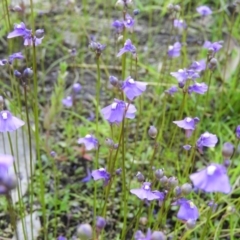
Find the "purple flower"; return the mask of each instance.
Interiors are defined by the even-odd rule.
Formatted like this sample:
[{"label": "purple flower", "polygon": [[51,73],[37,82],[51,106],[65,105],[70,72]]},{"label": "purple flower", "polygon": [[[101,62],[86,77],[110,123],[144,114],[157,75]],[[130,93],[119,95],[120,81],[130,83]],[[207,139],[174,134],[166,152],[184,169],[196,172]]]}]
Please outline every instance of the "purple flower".
[{"label": "purple flower", "polygon": [[132,46],[132,43],[130,39],[127,39],[125,43],[123,48],[121,49],[120,50],[118,54],[117,53],[117,57],[119,57],[124,54],[124,53],[129,52],[133,54],[136,54],[136,48],[133,44]]},{"label": "purple flower", "polygon": [[203,44],[203,48],[207,48],[209,50],[213,51],[215,53],[219,51],[222,47],[222,45],[218,42],[211,43],[210,41],[205,41],[204,46]]},{"label": "purple flower", "polygon": [[25,124],[23,121],[12,115],[9,111],[5,110],[4,110],[0,112],[0,132],[9,132],[14,131],[21,127]]},{"label": "purple flower", "polygon": [[193,183],[194,187],[195,187],[206,192],[219,192],[227,194],[231,191],[231,188],[228,176],[227,175],[227,171],[225,167],[223,165],[212,163],[207,167],[197,172],[190,175],[190,178]]},{"label": "purple flower", "polygon": [[116,31],[117,33],[121,33],[123,31],[124,27],[124,22],[123,22],[119,20],[115,20],[112,24],[112,26]]},{"label": "purple flower", "polygon": [[99,231],[100,231],[105,228],[106,224],[106,222],[105,218],[101,217],[102,216],[97,216],[96,222],[96,226]]},{"label": "purple flower", "polygon": [[31,30],[27,29],[24,23],[22,22],[19,24],[15,24],[14,26],[14,30],[8,34],[7,38],[12,38],[21,36],[23,37],[27,36],[31,36]]},{"label": "purple flower", "polygon": [[136,240],[151,240],[151,235],[152,237],[151,231],[152,230],[148,229],[146,234],[145,236],[143,232],[139,230],[135,233],[134,238]]},{"label": "purple flower", "polygon": [[41,44],[44,37],[40,38],[38,38],[35,36],[31,37],[33,36],[26,35],[22,37],[24,37],[24,46],[33,46],[33,43],[36,47],[37,46]]},{"label": "purple flower", "polygon": [[73,101],[72,96],[69,96],[65,98],[62,100],[62,103],[64,106],[70,108],[68,107],[72,107],[73,103]]},{"label": "purple flower", "polygon": [[101,168],[97,170],[93,170],[92,172],[92,176],[95,181],[102,179],[104,180],[104,186],[105,186],[109,183],[110,179],[110,174],[103,168]]},{"label": "purple flower", "polygon": [[92,51],[96,53],[97,56],[100,56],[103,51],[105,50],[106,46],[107,45],[104,45],[98,42],[92,41],[90,41],[89,47]]},{"label": "purple flower", "polygon": [[175,18],[173,24],[175,28],[180,28],[178,29],[186,28],[187,27],[187,23],[186,25],[185,21],[176,19]]},{"label": "purple flower", "polygon": [[236,128],[236,132],[235,130],[236,136],[239,140],[240,138],[240,126],[239,124]]},{"label": "purple flower", "polygon": [[146,89],[146,87],[147,83],[143,82],[136,81],[130,76],[123,82],[122,87],[122,89],[126,95],[129,100],[133,100],[136,97],[142,94]]},{"label": "purple flower", "polygon": [[102,109],[101,112],[103,116],[108,122],[112,124],[114,123],[118,124],[122,121],[124,117],[131,119],[135,118],[135,115],[136,109],[134,105],[126,103],[124,101],[116,99],[114,99],[114,102],[110,105]]},{"label": "purple flower", "polygon": [[154,194],[151,190],[151,183],[149,182],[145,182],[141,185],[143,186],[139,189],[134,189],[130,190],[131,193],[135,195],[142,200],[146,200],[150,201],[154,200],[158,200],[159,198],[158,194]]},{"label": "purple flower", "polygon": [[87,151],[88,150],[97,149],[98,147],[98,140],[92,135],[88,134],[83,138],[79,138],[77,142],[79,143],[77,144],[84,144]]},{"label": "purple flower", "polygon": [[208,132],[205,132],[205,133],[201,135],[199,139],[197,141],[196,145],[199,151],[202,153],[203,146],[204,147],[215,147],[215,146],[218,141],[218,140],[217,136]]},{"label": "purple flower", "polygon": [[10,190],[13,189],[12,186],[15,186],[14,180],[15,178],[15,176],[10,173],[9,172],[9,166],[10,168],[13,164],[14,160],[12,156],[10,155],[8,155],[0,154],[0,194],[4,194]]},{"label": "purple flower", "polygon": [[21,52],[16,52],[18,53],[14,53],[8,57],[9,62],[10,64],[16,59],[24,59],[24,57]]},{"label": "purple flower", "polygon": [[183,148],[187,151],[188,151],[193,147],[190,145],[184,145]]},{"label": "purple flower", "polygon": [[191,94],[193,92],[203,95],[206,91],[207,93],[208,87],[205,83],[197,83],[197,82],[194,84],[189,86],[188,89],[188,93]]},{"label": "purple flower", "polygon": [[196,8],[196,11],[201,15],[204,17],[204,16],[211,15],[212,14],[212,10],[207,6],[200,6]]},{"label": "purple flower", "polygon": [[189,69],[191,69],[195,71],[200,72],[206,69],[206,63],[204,59],[203,59],[199,61],[194,61],[191,65]]},{"label": "purple flower", "polygon": [[169,96],[173,96],[177,91],[178,93],[178,88],[175,86],[170,87],[169,89],[165,90],[165,93],[171,95]]},{"label": "purple flower", "polygon": [[7,59],[4,59],[0,60],[0,66],[3,66],[7,64],[8,62],[8,60]]},{"label": "purple flower", "polygon": [[179,210],[177,214],[177,218],[184,221],[188,221],[189,219],[193,220],[197,220],[199,217],[199,213],[197,208],[193,202],[184,198],[182,198],[177,201],[178,206],[179,204],[180,206]]},{"label": "purple flower", "polygon": [[186,130],[186,136],[187,138],[191,136],[192,133],[195,128],[195,126],[199,121],[200,120],[196,117],[194,118],[188,117],[185,118],[185,119],[177,121],[173,121],[173,123],[177,125],[177,126]]},{"label": "purple flower", "polygon": [[171,72],[170,74],[177,79],[179,83],[185,83],[185,81],[189,79],[194,80],[197,78],[201,77],[200,76],[198,73],[191,69],[179,69],[178,72]]},{"label": "purple flower", "polygon": [[66,240],[68,239],[62,236],[60,236],[56,239],[59,240]]},{"label": "purple flower", "polygon": [[124,22],[124,26],[129,29],[132,30],[134,25],[134,19],[128,14],[126,14]]},{"label": "purple flower", "polygon": [[175,43],[173,44],[175,45],[170,45],[168,49],[168,56],[173,58],[178,57],[180,56],[181,52],[181,43],[177,42]]}]

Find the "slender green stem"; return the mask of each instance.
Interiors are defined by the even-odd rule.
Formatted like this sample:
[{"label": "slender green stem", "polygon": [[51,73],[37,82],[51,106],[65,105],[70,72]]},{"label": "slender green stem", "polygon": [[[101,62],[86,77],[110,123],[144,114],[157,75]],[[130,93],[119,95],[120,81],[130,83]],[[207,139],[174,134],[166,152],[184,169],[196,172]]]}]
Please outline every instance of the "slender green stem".
[{"label": "slender green stem", "polygon": [[[32,51],[33,49],[33,55],[32,59],[33,63],[33,75],[34,95],[33,104],[34,114],[35,132],[34,130],[35,136],[36,150],[37,154],[37,158],[39,166],[39,173],[40,177],[39,178],[40,182],[40,186],[39,197],[41,204],[43,216],[43,225],[44,239],[48,239],[47,234],[47,220],[46,211],[45,196],[45,192],[44,185],[45,187],[45,182],[42,169],[44,169],[43,168],[40,155],[40,141],[39,126],[39,122],[38,103],[38,91],[37,72],[36,52],[35,42],[34,44],[34,38],[33,41],[33,46]],[[32,5],[32,0],[31,1],[31,7]]]},{"label": "slender green stem", "polygon": [[[97,72],[97,77],[96,94],[96,136],[98,139],[99,135],[98,123],[99,119],[99,113],[98,109],[99,111],[100,101],[100,90],[101,86],[100,69],[100,56],[96,56]],[[95,160],[98,162],[98,159]]]},{"label": "slender green stem", "polygon": [[31,234],[33,240],[33,221],[32,217],[33,209],[33,195],[34,197],[33,188],[33,164],[32,147],[32,142],[31,131],[29,115],[28,109],[28,105],[27,92],[26,85],[24,82],[24,92],[25,108],[27,121],[28,135],[29,146],[30,164],[30,182],[31,180],[30,187],[31,192],[30,197],[30,208],[31,224],[30,222],[31,228]]}]

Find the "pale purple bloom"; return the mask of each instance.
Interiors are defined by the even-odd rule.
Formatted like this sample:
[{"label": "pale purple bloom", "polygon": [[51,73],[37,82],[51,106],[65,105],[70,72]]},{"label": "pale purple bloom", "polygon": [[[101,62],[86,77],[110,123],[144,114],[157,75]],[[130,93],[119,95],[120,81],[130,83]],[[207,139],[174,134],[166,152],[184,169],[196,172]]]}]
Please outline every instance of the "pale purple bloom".
[{"label": "pale purple bloom", "polygon": [[131,193],[135,195],[142,200],[146,200],[150,201],[155,200],[159,200],[159,198],[158,194],[154,194],[151,190],[151,183],[147,182],[144,182],[141,187],[142,188],[136,189],[134,189],[130,190]]},{"label": "pale purple bloom", "polygon": [[110,179],[110,174],[105,170],[107,169],[101,168],[97,170],[93,170],[92,172],[92,176],[95,181],[103,179],[101,180],[104,180],[104,186],[105,186],[109,183]]},{"label": "pale purple bloom", "polygon": [[184,198],[182,198],[177,201],[178,206],[179,204],[180,206],[179,210],[177,214],[177,218],[184,221],[188,221],[189,219],[193,220],[197,220],[199,218],[199,214],[198,209],[193,202]]},{"label": "pale purple bloom", "polygon": [[196,8],[197,12],[201,15],[204,16],[211,15],[212,14],[212,10],[207,6],[200,6]]},{"label": "pale purple bloom", "polygon": [[239,124],[236,128],[236,132],[235,130],[236,136],[239,140],[240,138],[240,126]]},{"label": "pale purple bloom", "polygon": [[31,37],[33,36],[29,36],[27,35],[25,36],[24,37],[24,46],[33,46],[33,43],[36,47],[37,46],[41,44],[44,37],[40,38],[38,38],[35,36]]},{"label": "pale purple bloom", "polygon": [[178,72],[171,72],[170,74],[174,77],[176,78],[179,83],[185,83],[185,81],[189,79],[191,80],[195,80],[195,79],[200,77],[200,75],[198,73],[191,69],[179,69]]},{"label": "pale purple bloom", "polygon": [[122,121],[124,117],[127,118],[131,119],[135,118],[135,114],[136,110],[135,106],[131,104],[129,104],[121,100],[115,99],[114,98],[114,102],[110,105],[102,109],[101,112],[103,116],[108,122],[112,124],[114,123],[118,124]]},{"label": "pale purple bloom", "polygon": [[4,110],[0,112],[0,132],[9,132],[14,131],[21,127],[25,124],[23,121],[12,115],[9,111],[5,110]]},{"label": "pale purple bloom", "polygon": [[197,141],[196,145],[199,151],[202,153],[203,147],[215,147],[216,143],[217,145],[218,140],[217,136],[208,132],[203,133],[205,134],[201,134],[200,138]]},{"label": "pale purple bloom", "polygon": [[175,86],[170,87],[169,89],[165,90],[165,93],[171,95],[169,96],[173,96],[177,91],[178,93],[178,88]]},{"label": "pale purple bloom", "polygon": [[62,236],[60,236],[56,239],[59,240],[66,240],[68,239]]},{"label": "pale purple bloom", "polygon": [[134,19],[128,14],[126,14],[124,22],[125,27],[131,30],[133,29],[134,25]]},{"label": "pale purple bloom", "polygon": [[115,20],[112,24],[112,28],[113,26],[114,28],[115,29],[117,33],[121,33],[123,31],[124,27],[124,22],[119,20]]},{"label": "pale purple bloom", "polygon": [[173,58],[178,57],[180,56],[181,52],[181,43],[177,42],[175,43],[173,44],[175,45],[170,45],[168,49],[168,56]]},{"label": "pale purple bloom", "polygon": [[[13,164],[14,161],[13,156],[9,155],[0,154],[0,194],[5,194],[9,190],[11,190],[11,186],[13,186],[13,184],[12,182],[14,178],[10,172],[9,174],[9,169]],[[10,186],[10,189],[9,188]]]},{"label": "pale purple bloom", "polygon": [[158,199],[156,200],[163,201],[165,197],[165,194],[164,193],[157,190],[155,190],[151,192],[154,193],[157,197],[158,195]]},{"label": "pale purple bloom", "polygon": [[126,94],[126,95],[129,100],[133,100],[136,97],[142,94],[146,89],[147,83],[143,82],[136,81],[130,76],[123,82],[122,87],[123,92]]},{"label": "pale purple bloom", "polygon": [[80,92],[81,88],[82,88],[80,83],[74,83],[72,88],[74,93],[77,94]]},{"label": "pale purple bloom", "polygon": [[4,59],[0,60],[0,66],[3,66],[7,64],[8,62],[8,60],[7,59]]},{"label": "pale purple bloom", "polygon": [[203,95],[206,91],[207,93],[208,87],[205,83],[196,83],[198,82],[194,83],[194,84],[189,86],[188,89],[188,93],[191,94],[193,92]]},{"label": "pale purple bloom", "polygon": [[173,121],[174,125],[175,124],[179,127],[185,129],[185,133],[187,138],[189,138],[192,134],[193,130],[195,129],[195,125],[199,122],[199,119],[197,117],[193,118],[189,117],[186,117],[185,119],[177,121]]},{"label": "pale purple bloom", "polygon": [[151,238],[152,234],[150,229],[148,228],[146,235],[141,231],[139,230],[135,233],[134,238],[136,240],[151,240]]},{"label": "pale purple bloom", "polygon": [[190,175],[190,178],[195,188],[211,193],[214,192],[219,192],[227,194],[231,191],[231,186],[229,181],[229,177],[228,177],[226,168],[223,165],[212,163],[209,166],[197,172]]},{"label": "pale purple bloom", "polygon": [[186,28],[187,27],[187,23],[186,25],[185,21],[176,19],[175,18],[173,24],[175,28],[180,28],[178,29]]},{"label": "pale purple bloom", "polygon": [[72,96],[69,96],[67,97],[62,100],[62,104],[66,107],[68,107],[68,108],[73,106],[73,101]]},{"label": "pale purple bloom", "polygon": [[190,145],[184,145],[183,148],[187,151],[188,151],[193,147]]},{"label": "pale purple bloom", "polygon": [[84,145],[87,151],[88,150],[97,149],[98,147],[98,140],[92,135],[88,134],[83,138],[79,138],[78,140],[78,144],[84,144]]},{"label": "pale purple bloom", "polygon": [[137,53],[136,52],[136,48],[132,43],[130,39],[127,39],[125,43],[123,49],[122,47],[117,55],[117,57],[119,57],[124,54],[124,53],[129,52],[133,54]]},{"label": "pale purple bloom", "polygon": [[18,53],[14,53],[8,57],[9,63],[11,63],[16,59],[24,59],[24,57],[21,52],[16,52]]},{"label": "pale purple bloom", "polygon": [[14,26],[14,30],[8,34],[7,38],[12,38],[21,36],[23,37],[27,36],[31,36],[31,30],[27,29],[24,23],[22,22],[19,24],[15,24]]},{"label": "pale purple bloom", "polygon": [[191,64],[190,69],[191,69],[197,72],[200,72],[206,69],[206,61],[203,59],[199,61],[195,61]]},{"label": "pale purple bloom", "polygon": [[206,49],[211,50],[215,53],[219,51],[222,47],[222,45],[218,42],[211,43],[210,41],[205,41],[205,44],[204,42],[203,48],[208,48]]}]

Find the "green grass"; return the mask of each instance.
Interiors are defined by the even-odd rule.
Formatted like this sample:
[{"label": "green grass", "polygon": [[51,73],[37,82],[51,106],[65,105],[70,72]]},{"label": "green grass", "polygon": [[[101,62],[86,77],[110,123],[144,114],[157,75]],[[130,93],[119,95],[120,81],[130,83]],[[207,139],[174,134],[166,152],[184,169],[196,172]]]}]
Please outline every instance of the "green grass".
[{"label": "green grass", "polygon": [[[192,193],[188,198],[193,200],[200,212],[200,218],[194,229],[186,230],[184,224],[176,220],[176,208],[170,206],[170,201],[167,202],[161,225],[152,216],[148,208],[142,206],[137,198],[129,193],[129,189],[140,187],[134,175],[140,170],[145,176],[151,176],[151,158],[155,168],[164,168],[167,177],[177,176],[180,185],[190,181],[186,168],[199,169],[211,162],[222,163],[221,147],[223,143],[228,141],[238,146],[234,131],[239,122],[239,91],[238,87],[240,67],[239,63],[233,68],[235,60],[238,56],[240,36],[239,28],[240,14],[230,14],[224,1],[180,1],[181,11],[178,15],[188,23],[188,28],[178,40],[185,42],[181,57],[172,60],[166,57],[167,45],[176,41],[170,37],[178,35],[177,30],[172,30],[170,16],[166,9],[170,1],[135,1],[136,6],[140,11],[140,15],[136,17],[136,32],[126,32],[124,38],[132,40],[137,49],[137,69],[134,61],[127,53],[125,61],[114,57],[124,43],[116,43],[114,34],[110,27],[112,20],[122,18],[122,13],[114,8],[114,1],[100,1],[93,2],[83,1],[80,6],[74,5],[65,6],[54,4],[55,13],[37,14],[37,7],[33,5],[33,14],[17,14],[6,9],[8,2],[4,0],[0,9],[1,23],[0,22],[1,60],[13,52],[23,51],[27,60],[15,64],[10,68],[2,67],[0,94],[8,101],[11,111],[26,121],[25,105],[28,106],[34,144],[38,153],[38,162],[32,188],[23,200],[31,205],[37,200],[41,206],[40,213],[43,217],[41,239],[54,239],[62,233],[70,239],[79,223],[88,222],[94,225],[95,217],[102,214],[102,208],[106,203],[105,216],[110,224],[100,239],[130,239],[128,230],[146,229],[148,227],[164,231],[168,236],[175,235],[174,239],[228,239],[239,239],[240,231],[238,224],[240,203],[239,171],[240,172],[238,150],[233,157],[232,165],[228,172],[233,189],[231,195],[213,194],[199,195]],[[212,41],[224,40],[224,46],[215,56],[219,62],[217,67],[212,73],[208,70],[199,81],[208,84],[211,76],[211,84],[208,95],[187,95],[185,101],[181,90],[173,97],[165,96],[164,91],[177,82],[169,73],[189,66],[193,60],[207,59],[207,52],[196,41],[204,41],[203,36]],[[111,127],[101,116],[100,109],[110,104],[113,98],[121,98],[120,92],[109,87],[108,80],[109,74],[121,78],[130,74],[140,80],[148,83],[147,91],[133,102],[138,109],[136,119],[123,121],[125,130],[121,133],[122,125]],[[41,45],[36,47],[36,59],[32,48],[23,48],[21,39],[6,39],[7,33],[13,30],[13,23],[24,21],[28,28],[32,26],[45,29],[45,36]],[[81,179],[85,176],[85,166],[104,167],[108,165],[110,160],[111,165],[115,160],[115,169],[123,168],[125,177],[119,175],[108,187],[103,188],[101,183],[81,183]],[[202,155],[193,151],[185,152],[181,145],[188,144],[195,145],[196,139],[206,130],[218,136],[219,144],[213,149],[209,149]],[[96,134],[101,145],[98,153],[90,152],[91,162],[83,159],[81,150],[77,144],[77,139],[91,133]],[[186,140],[182,131],[171,122],[186,116],[199,117],[200,121],[192,137]],[[13,77],[13,69],[22,70],[25,66],[37,68],[33,78],[28,80],[28,103],[24,99],[21,82]],[[69,109],[62,107],[62,98],[69,95],[73,82],[80,82],[83,87],[75,106]],[[108,46],[100,58],[99,71],[97,66],[95,56],[88,48],[89,38],[95,34],[97,41]],[[201,22],[195,10],[196,6],[210,5],[214,12],[205,25],[201,26]],[[147,132],[150,125],[155,125],[160,133],[156,141],[160,147],[154,149],[155,141],[150,139]],[[119,151],[110,151],[104,144],[105,138],[110,138],[120,143]],[[219,206],[216,212],[208,216],[209,210],[206,204],[210,200],[215,200]],[[90,112],[100,113],[96,131],[96,122],[88,120]],[[146,226],[141,225],[137,220],[143,216],[147,216],[149,220]],[[69,56],[68,49],[75,47],[78,53],[74,59]],[[71,214],[70,225],[65,227],[63,218]],[[5,202],[0,208],[8,216]],[[230,206],[236,208],[236,212],[232,213],[227,210]],[[101,87],[96,87],[97,77],[101,79]],[[50,155],[51,150],[58,154],[54,159]],[[227,72],[231,72],[225,80],[222,75]],[[96,90],[100,97],[100,102],[96,96]],[[121,134],[124,141],[119,141]],[[168,227],[165,216],[170,223]]]}]

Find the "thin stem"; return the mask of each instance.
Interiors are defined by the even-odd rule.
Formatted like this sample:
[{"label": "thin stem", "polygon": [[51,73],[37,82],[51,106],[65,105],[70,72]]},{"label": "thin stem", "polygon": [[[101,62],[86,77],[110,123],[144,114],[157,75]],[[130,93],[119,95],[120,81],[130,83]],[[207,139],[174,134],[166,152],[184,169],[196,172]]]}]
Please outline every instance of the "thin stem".
[{"label": "thin stem", "polygon": [[[100,104],[100,90],[101,86],[100,69],[100,56],[96,56],[97,72],[97,77],[96,94],[96,136],[98,139],[99,135],[98,123],[99,119],[99,111],[98,111]],[[97,161],[98,163],[98,159],[96,159]]]}]

